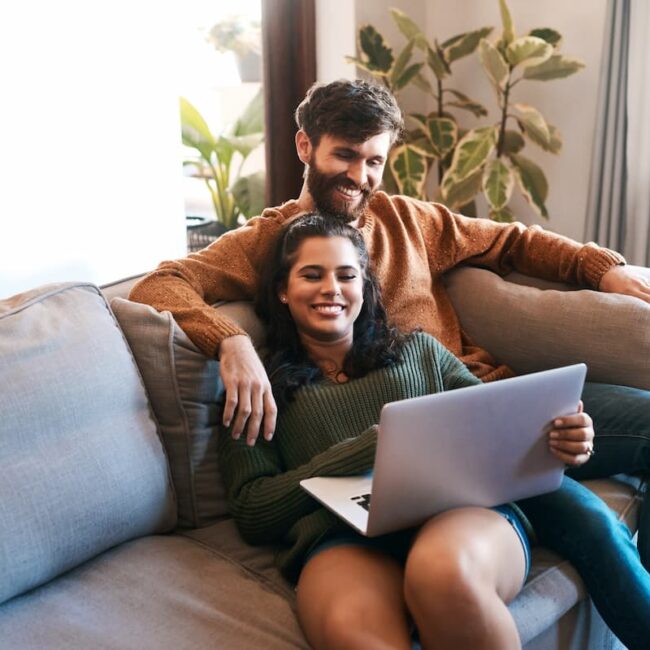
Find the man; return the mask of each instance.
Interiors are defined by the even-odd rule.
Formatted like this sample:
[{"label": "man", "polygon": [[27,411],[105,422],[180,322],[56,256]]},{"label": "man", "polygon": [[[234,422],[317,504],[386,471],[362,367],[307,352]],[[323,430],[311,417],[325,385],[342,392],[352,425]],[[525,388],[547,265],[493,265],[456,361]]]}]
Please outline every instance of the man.
[{"label": "man", "polygon": [[[467,364],[474,374],[487,382],[513,374],[485,351],[473,346],[463,335],[440,276],[461,263],[484,266],[502,274],[517,270],[529,275],[578,284],[603,291],[630,295],[650,303],[650,286],[631,272],[619,254],[592,244],[583,245],[535,226],[528,228],[521,224],[500,224],[484,219],[471,219],[452,214],[443,206],[403,197],[390,197],[378,189],[390,149],[403,130],[403,119],[394,97],[384,88],[362,81],[338,81],[313,87],[297,109],[296,150],[307,171],[299,198],[267,211],[244,226],[225,235],[204,250],[185,259],[163,263],[133,288],[130,298],[170,312],[196,345],[209,357],[218,356],[226,393],[224,424],[233,423],[233,435],[238,438],[245,430],[248,443],[253,445],[260,431],[268,441],[275,427],[276,409],[267,375],[247,335],[238,325],[217,314],[209,305],[219,300],[250,300],[254,296],[266,256],[282,226],[297,215],[315,209],[336,213],[361,230],[382,288],[387,311],[396,326],[408,331],[418,326],[438,338]],[[579,478],[610,475],[618,472],[646,470],[650,465],[650,393],[629,388],[588,384],[583,395],[586,410],[594,418],[596,432],[595,457],[579,472]],[[647,565],[650,560],[650,533],[640,540],[641,553]],[[645,509],[641,526],[650,532],[650,508]]]}]

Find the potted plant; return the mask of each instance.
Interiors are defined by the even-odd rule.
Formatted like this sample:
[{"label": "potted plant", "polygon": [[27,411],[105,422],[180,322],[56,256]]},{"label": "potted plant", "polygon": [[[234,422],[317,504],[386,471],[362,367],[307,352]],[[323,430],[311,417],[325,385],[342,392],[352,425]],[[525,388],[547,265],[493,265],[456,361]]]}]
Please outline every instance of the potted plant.
[{"label": "potted plant", "polygon": [[211,27],[206,36],[207,41],[214,46],[217,51],[222,52],[232,51],[235,56],[241,82],[256,82],[261,80],[261,28],[259,22],[237,15],[233,15],[222,20]]},{"label": "potted plant", "polygon": [[263,143],[263,98],[261,88],[231,128],[217,135],[212,132],[198,110],[185,97],[180,99],[182,134],[182,143],[193,150],[196,155],[183,161],[184,166],[192,168],[192,175],[204,182],[211,196],[216,218],[210,229],[216,234],[237,227],[246,219],[261,212],[264,208],[265,181],[263,171],[243,176],[242,168],[249,155]]},{"label": "potted plant", "polygon": [[[512,221],[513,217],[508,204],[516,186],[539,217],[549,219],[545,203],[549,185],[541,168],[521,153],[528,142],[554,154],[560,153],[562,141],[558,129],[547,122],[538,110],[523,101],[513,99],[521,82],[546,81],[568,77],[584,67],[583,62],[560,54],[561,35],[551,27],[534,29],[524,36],[516,36],[513,21],[506,0],[499,0],[503,30],[495,41],[487,40],[493,29],[487,27],[454,36],[440,43],[435,38],[432,43],[407,15],[395,9],[390,11],[407,44],[396,58],[381,34],[370,25],[362,27],[359,33],[360,57],[352,60],[396,93],[411,83],[433,96],[435,108],[430,114],[409,114],[412,126],[404,143],[393,150],[387,167],[390,176],[386,187],[420,198],[427,198],[425,186],[430,169],[437,163],[439,184],[435,197],[454,209],[460,209],[466,214],[475,215],[474,197],[482,192],[489,206],[489,217],[498,221]],[[460,58],[473,54],[477,49],[483,70],[494,88],[499,114],[498,121],[468,129],[462,128],[452,110],[471,112],[477,119],[488,117],[486,109],[459,90],[445,85],[452,74],[451,65]],[[412,63],[412,56],[419,51],[424,57],[424,61]]]}]

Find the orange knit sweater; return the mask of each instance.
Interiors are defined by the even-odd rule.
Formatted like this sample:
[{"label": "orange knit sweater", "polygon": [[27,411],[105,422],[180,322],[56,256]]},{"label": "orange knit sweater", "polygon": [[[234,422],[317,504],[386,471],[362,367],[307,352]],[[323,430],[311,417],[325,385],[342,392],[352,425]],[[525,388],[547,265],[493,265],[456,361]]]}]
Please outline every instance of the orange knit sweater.
[{"label": "orange knit sweater", "polygon": [[[625,262],[619,254],[591,243],[584,245],[534,226],[527,227],[520,223],[506,224],[455,215],[441,205],[378,192],[373,197],[362,219],[361,229],[376,274],[380,282],[387,311],[394,324],[405,332],[419,327],[440,340],[448,349],[461,358],[475,375],[486,381],[510,376],[512,372],[495,361],[487,352],[471,344],[463,334],[457,317],[443,285],[442,274],[460,264],[484,267],[503,275],[515,270],[531,276],[597,288],[603,274],[613,266]],[[219,301],[252,300],[271,247],[283,224],[301,212],[297,201],[289,201],[280,207],[268,209],[242,227],[227,233],[208,247],[181,260],[165,262],[135,285],[130,294],[130,300],[151,305],[160,311],[168,310],[198,348],[211,357],[217,354],[220,341],[229,336],[244,333],[239,326],[219,315],[209,305]]]}]

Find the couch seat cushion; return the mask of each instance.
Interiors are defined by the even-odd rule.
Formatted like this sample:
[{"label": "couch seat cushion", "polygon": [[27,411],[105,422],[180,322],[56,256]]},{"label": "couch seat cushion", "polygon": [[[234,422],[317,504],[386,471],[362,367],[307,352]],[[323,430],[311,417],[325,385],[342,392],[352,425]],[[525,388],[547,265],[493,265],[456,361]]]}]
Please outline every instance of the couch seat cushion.
[{"label": "couch seat cushion", "polygon": [[281,596],[260,584],[254,576],[208,548],[180,535],[146,537],[127,543],[104,554],[32,592],[13,599],[0,608],[0,638],[2,647],[30,650],[65,650],[87,648],[98,650],[185,650],[264,648],[263,650],[308,648],[289,603]]}]

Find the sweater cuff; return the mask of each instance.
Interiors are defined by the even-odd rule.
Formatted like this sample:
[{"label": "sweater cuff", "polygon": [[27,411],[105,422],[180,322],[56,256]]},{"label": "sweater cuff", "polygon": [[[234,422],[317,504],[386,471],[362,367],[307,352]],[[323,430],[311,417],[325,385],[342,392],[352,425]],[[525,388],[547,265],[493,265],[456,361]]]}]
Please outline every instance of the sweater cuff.
[{"label": "sweater cuff", "polygon": [[614,266],[627,264],[623,256],[616,252],[605,248],[601,248],[594,244],[586,244],[583,250],[583,256],[582,273],[585,283],[594,289],[598,289],[602,276]]},{"label": "sweater cuff", "polygon": [[217,327],[209,332],[207,332],[201,337],[197,343],[198,346],[205,355],[210,358],[214,358],[218,359],[220,345],[223,340],[232,336],[243,335],[250,338],[249,334],[238,325],[230,321],[224,321],[219,323]]}]

